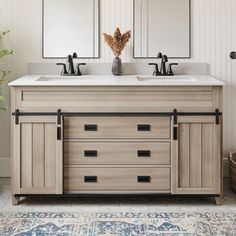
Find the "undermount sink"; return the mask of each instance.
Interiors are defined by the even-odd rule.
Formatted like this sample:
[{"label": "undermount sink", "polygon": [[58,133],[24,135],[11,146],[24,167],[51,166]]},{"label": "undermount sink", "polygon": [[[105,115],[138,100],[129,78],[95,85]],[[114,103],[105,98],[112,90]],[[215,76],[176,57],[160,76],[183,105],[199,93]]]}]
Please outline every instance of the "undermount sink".
[{"label": "undermount sink", "polygon": [[65,81],[80,80],[94,80],[94,78],[90,78],[83,76],[61,76],[57,77],[41,77],[35,81],[41,82],[39,81],[44,82],[56,82]]},{"label": "undermount sink", "polygon": [[160,81],[160,80],[164,82],[167,81],[165,82],[169,81],[168,82],[172,80],[176,82],[188,82],[186,81],[192,82],[196,82],[197,80],[198,79],[188,76],[185,77],[181,76],[138,76],[136,77],[138,81],[143,81],[156,80]]}]

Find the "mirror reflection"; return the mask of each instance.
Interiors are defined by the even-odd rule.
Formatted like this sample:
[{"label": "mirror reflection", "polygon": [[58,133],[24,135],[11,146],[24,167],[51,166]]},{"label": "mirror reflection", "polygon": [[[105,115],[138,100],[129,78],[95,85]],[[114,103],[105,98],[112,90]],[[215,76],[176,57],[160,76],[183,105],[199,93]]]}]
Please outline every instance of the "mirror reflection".
[{"label": "mirror reflection", "polygon": [[99,57],[99,0],[43,0],[43,58],[65,58],[69,54],[73,52],[77,52],[79,58],[95,58]]},{"label": "mirror reflection", "polygon": [[190,58],[190,0],[134,0],[134,57],[139,58],[152,58],[157,57],[158,52],[162,52],[167,55],[171,58]]}]

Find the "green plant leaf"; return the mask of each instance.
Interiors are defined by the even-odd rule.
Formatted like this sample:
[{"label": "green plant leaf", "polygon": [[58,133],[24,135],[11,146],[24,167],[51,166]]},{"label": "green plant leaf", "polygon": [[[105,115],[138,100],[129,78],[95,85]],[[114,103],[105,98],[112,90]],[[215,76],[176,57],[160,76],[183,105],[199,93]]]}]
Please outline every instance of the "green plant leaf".
[{"label": "green plant leaf", "polygon": [[[0,68],[0,85],[7,82],[9,81],[6,79],[6,77],[10,72],[11,71],[4,70]],[[13,53],[13,49],[1,49],[0,52],[0,58],[2,58],[6,56],[12,55]],[[4,32],[0,32],[0,43],[1,41],[5,35],[9,33],[11,31],[2,31]],[[0,110],[6,111],[5,107],[3,107],[2,108],[1,103],[5,100],[3,96],[0,96]],[[0,66],[5,65],[2,63],[0,63]],[[0,88],[1,90],[1,86]]]}]

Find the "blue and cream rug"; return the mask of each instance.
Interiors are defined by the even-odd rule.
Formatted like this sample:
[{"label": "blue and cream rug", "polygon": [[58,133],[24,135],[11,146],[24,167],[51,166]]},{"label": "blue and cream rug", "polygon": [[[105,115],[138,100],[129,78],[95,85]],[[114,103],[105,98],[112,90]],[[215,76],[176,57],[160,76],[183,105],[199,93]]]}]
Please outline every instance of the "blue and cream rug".
[{"label": "blue and cream rug", "polygon": [[74,213],[0,213],[0,236],[7,236],[77,236],[96,236],[100,235],[133,236],[184,236],[224,236],[222,235],[232,236],[236,235],[236,214],[230,213],[156,213]]}]

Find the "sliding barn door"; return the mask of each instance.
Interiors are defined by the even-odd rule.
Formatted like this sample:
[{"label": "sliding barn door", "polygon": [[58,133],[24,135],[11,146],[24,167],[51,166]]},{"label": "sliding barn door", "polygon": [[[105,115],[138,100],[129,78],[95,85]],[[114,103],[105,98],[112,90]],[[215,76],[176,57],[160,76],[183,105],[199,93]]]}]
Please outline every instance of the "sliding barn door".
[{"label": "sliding barn door", "polygon": [[173,173],[172,184],[173,182],[172,190],[174,194],[220,194],[221,187],[221,183],[220,179],[221,175],[221,126],[216,124],[216,117],[189,117],[178,117],[178,124],[177,129],[178,133],[177,138],[173,143]]},{"label": "sliding barn door", "polygon": [[55,117],[22,117],[20,119],[20,123],[14,127],[14,134],[16,149],[14,156],[14,171],[16,171],[13,176],[16,178],[14,182],[15,184],[14,189],[15,194],[62,194],[62,175],[63,171],[62,166],[62,140],[57,140],[62,138],[57,137],[57,125]]}]

